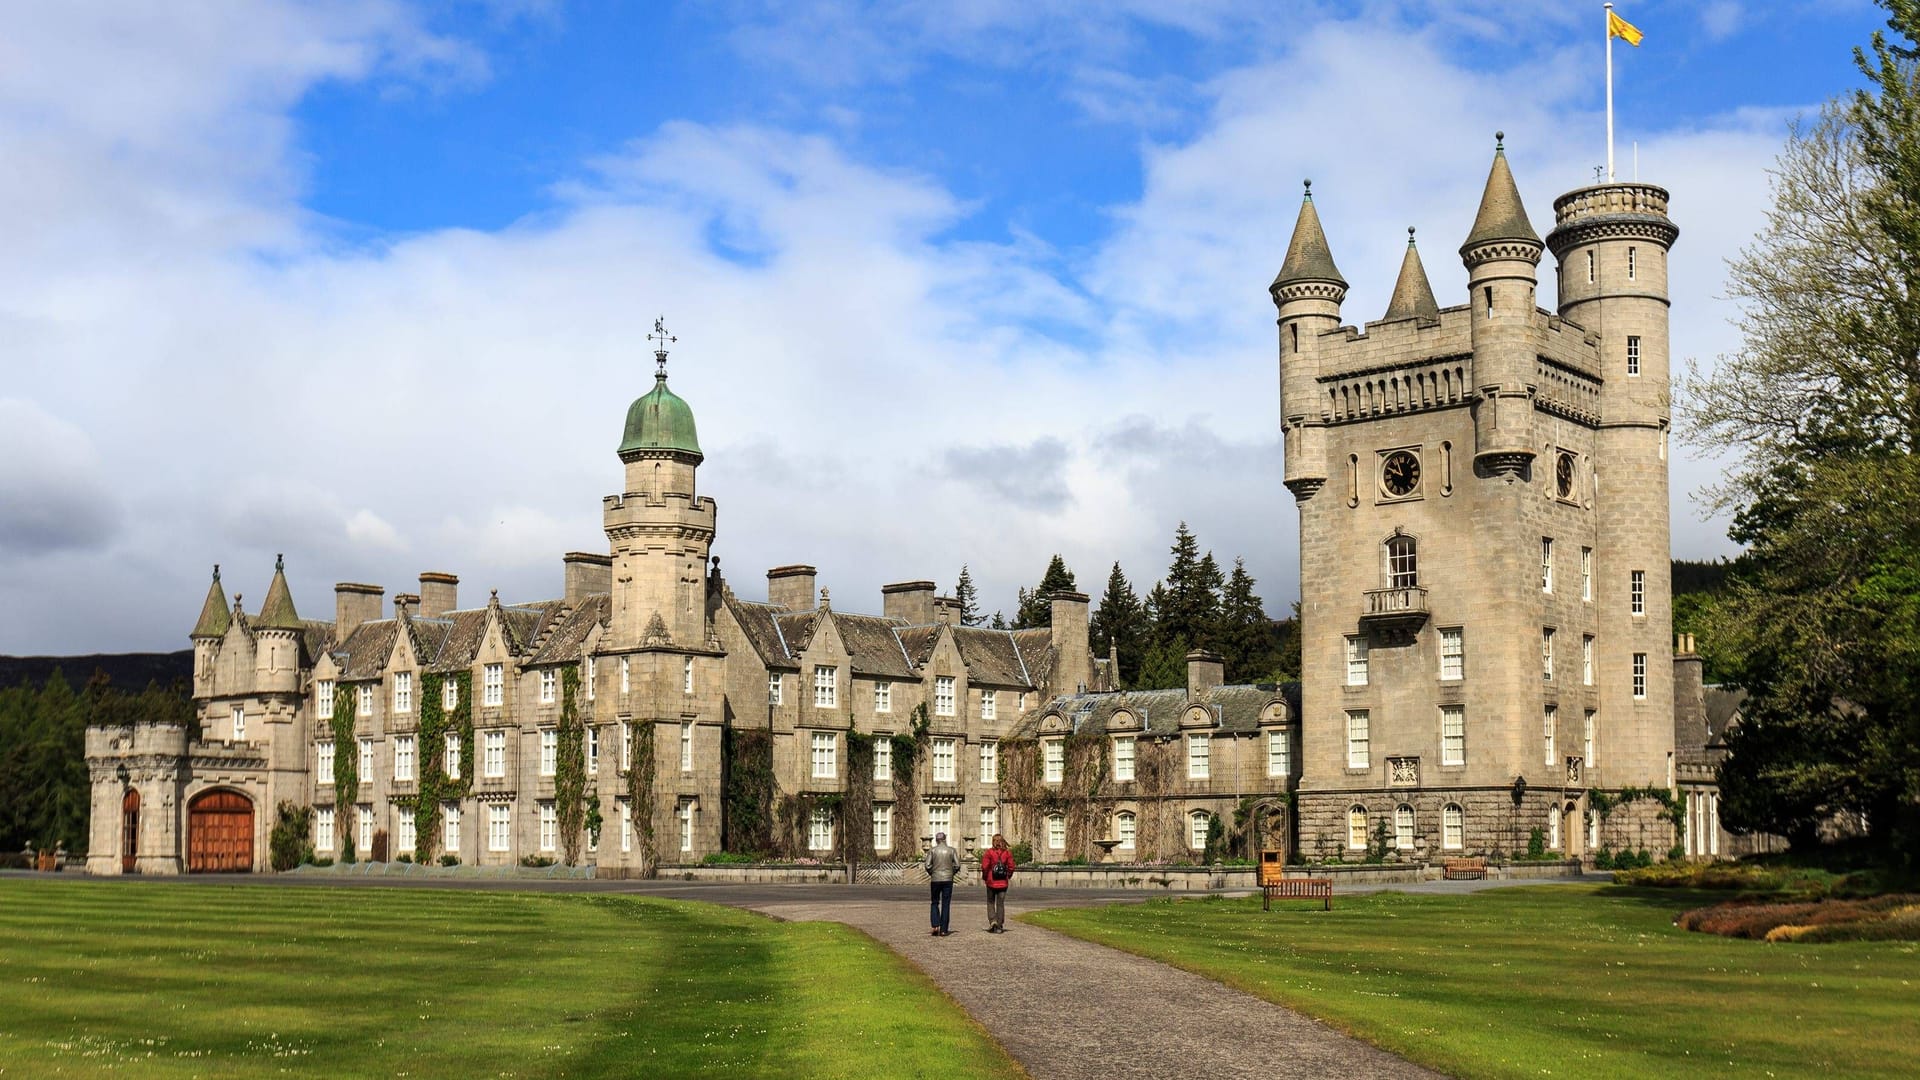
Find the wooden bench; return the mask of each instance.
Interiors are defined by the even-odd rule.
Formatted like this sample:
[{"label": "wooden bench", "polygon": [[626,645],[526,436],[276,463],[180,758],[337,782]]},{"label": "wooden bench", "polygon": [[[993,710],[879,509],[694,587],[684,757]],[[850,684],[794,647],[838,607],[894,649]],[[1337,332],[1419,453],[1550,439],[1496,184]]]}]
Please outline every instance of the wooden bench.
[{"label": "wooden bench", "polygon": [[1332,879],[1316,878],[1287,878],[1262,886],[1263,900],[1263,910],[1270,910],[1271,902],[1276,899],[1324,900],[1325,910],[1331,910]]},{"label": "wooden bench", "polygon": [[1483,857],[1460,857],[1443,859],[1443,877],[1448,880],[1461,879],[1484,879],[1487,875],[1487,860]]}]

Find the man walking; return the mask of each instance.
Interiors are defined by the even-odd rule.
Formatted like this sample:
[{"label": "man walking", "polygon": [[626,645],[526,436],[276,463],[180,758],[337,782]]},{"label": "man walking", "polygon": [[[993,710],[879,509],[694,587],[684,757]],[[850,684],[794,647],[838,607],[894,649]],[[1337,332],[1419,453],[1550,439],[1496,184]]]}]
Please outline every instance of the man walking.
[{"label": "man walking", "polygon": [[957,852],[946,843],[947,833],[940,832],[935,835],[935,844],[927,853],[924,865],[930,880],[930,910],[931,936],[948,936],[953,885],[960,865]]},{"label": "man walking", "polygon": [[981,877],[987,888],[988,933],[1004,933],[1005,895],[1015,869],[1010,849],[1003,835],[997,833],[992,836],[991,846],[981,855]]}]

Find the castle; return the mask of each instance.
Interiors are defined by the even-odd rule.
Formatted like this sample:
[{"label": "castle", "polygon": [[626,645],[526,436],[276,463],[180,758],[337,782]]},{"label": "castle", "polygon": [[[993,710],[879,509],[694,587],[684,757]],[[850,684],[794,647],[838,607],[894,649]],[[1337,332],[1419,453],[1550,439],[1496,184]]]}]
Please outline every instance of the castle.
[{"label": "castle", "polygon": [[[1677,234],[1661,187],[1611,182],[1562,195],[1546,241],[1533,228],[1500,145],[1462,255],[1469,302],[1440,309],[1412,238],[1385,317],[1359,330],[1339,322],[1345,290],[1308,191],[1271,297],[1277,309],[1285,483],[1300,507],[1303,680],[1290,686],[1222,686],[1219,658],[1196,650],[1184,690],[1126,692],[1117,665],[1092,654],[1084,594],[1053,595],[1049,628],[1008,632],[961,625],[956,604],[923,580],[886,586],[879,616],[836,611],[810,565],[769,570],[765,602],[737,597],[712,556],[717,507],[696,485],[702,456],[691,408],[668,388],[663,347],[654,388],[631,405],[618,451],[625,483],[602,503],[608,552],[565,554],[559,599],[460,608],[453,574],[422,573],[417,594],[342,582],[332,622],[302,620],[279,564],[257,614],[227,601],[217,568],[193,636],[197,731],[158,722],[88,730],[93,802],[88,868],[97,873],[267,869],[272,814],[283,803],[311,809],[311,846],[320,857],[408,855],[489,866],[552,858],[625,877],[731,850],[835,861],[909,859],[938,831],[970,848],[1003,831],[1043,859],[1190,860],[1209,848],[1225,819],[1307,859],[1349,859],[1385,848],[1404,858],[1519,851],[1538,828],[1550,850],[1581,858],[1604,846],[1665,849],[1676,840],[1668,805],[1684,797],[1686,854],[1722,853],[1708,745],[1736,717],[1670,642],[1667,253]],[[1535,306],[1536,267],[1549,247],[1558,261],[1558,313]]]}]

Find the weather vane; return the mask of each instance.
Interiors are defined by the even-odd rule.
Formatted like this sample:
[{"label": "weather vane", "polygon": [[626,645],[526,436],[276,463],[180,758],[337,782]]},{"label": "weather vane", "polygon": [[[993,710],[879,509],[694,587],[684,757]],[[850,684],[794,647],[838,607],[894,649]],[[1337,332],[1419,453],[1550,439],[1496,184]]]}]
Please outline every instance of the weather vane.
[{"label": "weather vane", "polygon": [[658,367],[657,376],[664,379],[667,354],[667,345],[677,343],[677,337],[670,334],[664,325],[664,315],[656,318],[652,332],[648,336],[648,340],[656,342],[655,356]]}]

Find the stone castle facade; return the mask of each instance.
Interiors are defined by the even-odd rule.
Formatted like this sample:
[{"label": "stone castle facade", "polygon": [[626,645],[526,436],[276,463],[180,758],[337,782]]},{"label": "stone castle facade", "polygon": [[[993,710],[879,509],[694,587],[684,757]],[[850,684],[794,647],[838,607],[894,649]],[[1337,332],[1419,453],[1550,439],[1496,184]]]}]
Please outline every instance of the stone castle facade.
[{"label": "stone castle facade", "polygon": [[[460,607],[456,576],[425,572],[413,594],[342,582],[331,622],[301,619],[280,565],[256,614],[227,601],[217,569],[194,634],[196,730],[155,723],[88,730],[93,806],[88,869],[100,873],[267,869],[270,819],[281,802],[311,809],[317,855],[410,853],[486,866],[546,858],[593,863],[603,875],[638,875],[726,850],[824,859],[912,859],[936,831],[974,848],[999,830],[1045,859],[1196,860],[1226,821],[1253,845],[1286,847],[1311,860],[1352,859],[1383,845],[1399,859],[1523,851],[1534,829],[1570,858],[1606,847],[1728,852],[1711,777],[1715,741],[1737,717],[1737,699],[1700,684],[1698,659],[1669,643],[1667,253],[1676,236],[1663,188],[1610,183],[1562,195],[1546,240],[1536,234],[1500,147],[1466,243],[1467,303],[1439,308],[1412,238],[1386,316],[1361,330],[1340,323],[1345,290],[1309,193],[1271,295],[1278,311],[1284,481],[1300,507],[1303,681],[1285,686],[1222,686],[1219,658],[1194,652],[1184,690],[1123,692],[1117,664],[1092,654],[1086,595],[1053,596],[1049,628],[1005,632],[961,625],[956,604],[923,580],[886,586],[878,616],[838,611],[810,565],[771,569],[764,602],[737,596],[713,556],[718,509],[697,487],[701,453],[691,408],[667,387],[664,350],[653,390],[631,405],[619,450],[623,490],[603,500],[607,552],[566,554],[558,599]],[[1549,248],[1557,260],[1558,312],[1535,305],[1538,263]],[[1659,790],[1686,807],[1680,834],[1654,798],[1618,798],[1621,789]]]}]

